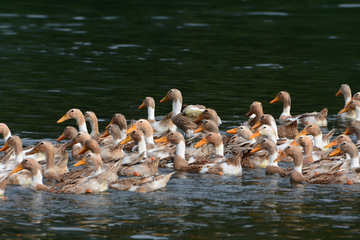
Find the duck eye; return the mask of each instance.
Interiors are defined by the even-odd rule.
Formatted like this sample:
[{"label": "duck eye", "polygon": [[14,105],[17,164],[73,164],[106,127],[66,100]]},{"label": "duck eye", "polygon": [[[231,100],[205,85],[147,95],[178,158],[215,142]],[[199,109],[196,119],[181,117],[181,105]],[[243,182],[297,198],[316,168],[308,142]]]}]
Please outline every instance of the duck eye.
[{"label": "duck eye", "polygon": [[209,134],[209,136],[212,136],[212,134]]},{"label": "duck eye", "polygon": [[281,95],[283,93],[281,92],[278,94]]},{"label": "duck eye", "polygon": [[240,129],[243,129],[243,127],[240,127]]},{"label": "duck eye", "polygon": [[309,127],[312,127],[312,125],[309,125]]},{"label": "duck eye", "polygon": [[142,121],[139,122],[142,123]]},{"label": "duck eye", "polygon": [[74,112],[74,110],[71,110],[71,112]]},{"label": "duck eye", "polygon": [[40,145],[43,145],[45,143],[41,142]]}]

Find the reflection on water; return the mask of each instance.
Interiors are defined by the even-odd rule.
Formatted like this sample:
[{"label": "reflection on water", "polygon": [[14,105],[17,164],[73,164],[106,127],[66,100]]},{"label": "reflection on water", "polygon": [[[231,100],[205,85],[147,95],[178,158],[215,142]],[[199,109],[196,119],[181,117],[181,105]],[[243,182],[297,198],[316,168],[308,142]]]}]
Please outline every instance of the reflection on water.
[{"label": "reflection on water", "polygon": [[[61,125],[55,122],[71,108],[97,112],[101,131],[115,113],[122,113],[130,120],[146,117],[146,111],[137,109],[146,95],[156,99],[156,115],[163,116],[171,110],[171,103],[158,103],[170,88],[179,88],[183,94],[184,103],[198,103],[216,109],[223,120],[222,131],[238,125],[245,120],[244,116],[253,101],[261,101],[265,111],[278,118],[282,110],[281,104],[269,104],[279,91],[286,90],[292,95],[292,114],[310,111],[318,111],[325,107],[329,109],[328,126],[321,129],[326,132],[335,127],[335,135],[344,132],[347,122],[338,121],[336,114],[343,106],[345,100],[334,96],[342,83],[349,83],[354,93],[360,90],[358,46],[360,41],[359,4],[334,1],[293,2],[245,1],[223,2],[206,0],[202,1],[134,1],[118,2],[78,1],[74,3],[49,4],[45,1],[9,3],[0,10],[1,76],[1,122],[5,122],[14,134],[20,135],[25,146],[44,140],[55,142],[67,125],[76,125],[72,119]],[[25,187],[9,186],[5,193],[8,199],[0,203],[1,234],[5,237],[27,238],[78,237],[106,238],[110,235],[133,239],[214,238],[264,237],[299,238],[357,237],[360,231],[358,199],[360,195],[358,186],[311,186],[290,184],[288,179],[264,175],[264,169],[245,169],[243,176],[234,177],[175,174],[166,188],[154,193],[145,194],[111,191],[107,194],[74,196],[36,193]]]}]

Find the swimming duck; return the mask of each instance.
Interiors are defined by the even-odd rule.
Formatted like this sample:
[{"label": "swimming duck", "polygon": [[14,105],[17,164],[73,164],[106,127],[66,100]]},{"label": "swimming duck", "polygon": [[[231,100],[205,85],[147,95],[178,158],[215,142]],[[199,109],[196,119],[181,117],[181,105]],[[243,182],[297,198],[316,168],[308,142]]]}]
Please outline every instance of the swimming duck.
[{"label": "swimming duck", "polygon": [[211,120],[215,122],[218,126],[221,124],[221,120],[217,114],[217,112],[215,110],[208,108],[204,110],[197,118],[192,121],[194,122],[198,122],[204,119]]},{"label": "swimming duck", "polygon": [[359,157],[359,153],[357,148],[354,143],[353,143],[350,141],[345,141],[341,143],[338,148],[337,148],[329,155],[332,156],[333,156],[341,152],[347,153],[350,157],[350,166],[349,164],[345,164],[343,165],[343,169],[347,169],[350,171],[355,171],[358,173],[360,173]]},{"label": "swimming duck", "polygon": [[[172,100],[172,115],[171,119],[174,124],[180,129],[185,132],[186,135],[190,137],[193,136],[193,132],[198,128],[198,125],[193,122],[194,118],[190,118],[186,116],[185,117],[186,113],[181,111],[182,107],[182,96],[181,92],[177,89],[170,89],[166,95],[160,102],[165,102],[169,100]],[[202,106],[204,110],[206,108]],[[202,110],[199,111],[202,112]]]},{"label": "swimming duck", "polygon": [[289,93],[285,91],[282,91],[278,93],[278,95],[269,103],[275,103],[279,101],[283,102],[283,111],[281,115],[280,116],[280,121],[292,121],[297,120],[299,124],[300,123],[304,125],[308,124],[309,123],[314,123],[320,126],[326,126],[327,124],[327,120],[326,118],[328,113],[328,109],[324,108],[321,112],[317,113],[318,112],[300,114],[302,115],[291,116],[290,112],[291,104],[291,99]]},{"label": "swimming duck", "polygon": [[206,132],[212,132],[219,133],[219,129],[217,123],[212,120],[206,120],[202,122],[202,123],[194,133],[198,133],[203,131]]},{"label": "swimming duck", "polygon": [[[348,84],[342,84],[339,89],[335,96],[339,96],[343,95],[344,97],[345,103],[344,107],[346,107],[347,103],[351,101],[352,99],[351,94],[351,90]],[[345,119],[355,119],[356,115],[354,110],[350,110],[350,111],[338,114],[338,117]]]},{"label": "swimming duck", "polygon": [[176,131],[176,127],[173,123],[171,119],[172,116],[172,112],[164,116],[161,121],[156,121],[155,118],[155,102],[153,98],[151,97],[146,97],[143,102],[139,107],[139,109],[143,109],[143,108],[147,107],[148,113],[148,118],[147,120],[151,125],[155,132],[164,132],[168,130],[172,131]]},{"label": "swimming duck", "polygon": [[103,138],[109,135],[111,135],[113,139],[113,145],[106,145],[102,147],[101,148],[101,155],[105,161],[115,158],[122,157],[123,157],[127,154],[123,151],[121,144],[120,146],[121,141],[125,139],[126,137],[121,132],[119,127],[115,124],[110,124],[107,129],[105,133],[101,136]]},{"label": "swimming duck", "polygon": [[140,178],[137,177],[121,179],[111,184],[110,187],[117,190],[124,191],[131,191],[144,193],[157,190],[166,186],[168,181],[175,172],[172,172],[168,174],[164,174],[157,176],[152,176]]},{"label": "swimming duck", "polygon": [[333,129],[327,133],[328,134],[323,135],[319,126],[315,124],[307,124],[304,129],[299,133],[297,137],[301,135],[305,135],[309,134],[313,136],[314,138],[314,149],[318,151],[321,150],[328,150],[324,147],[328,144],[329,144],[331,138],[334,133],[335,130]]},{"label": "swimming duck", "polygon": [[125,133],[128,134],[135,130],[139,129],[140,130],[144,133],[147,146],[148,149],[152,149],[155,147],[153,134],[153,130],[149,122],[145,119],[138,119],[140,120],[136,121],[134,125],[128,129]]},{"label": "swimming duck", "polygon": [[314,161],[316,161],[324,157],[327,157],[331,151],[331,150],[325,152],[323,151],[313,151],[313,145],[312,141],[309,137],[305,136],[300,136],[296,138],[296,140],[291,144],[294,145],[299,145],[303,147],[304,148],[304,152],[303,163],[306,165],[314,163]]},{"label": "swimming duck", "polygon": [[354,110],[356,114],[355,121],[360,121],[360,101],[358,100],[351,100],[343,109],[339,111],[339,115],[340,113],[344,113],[347,112],[351,110]]},{"label": "swimming duck", "polygon": [[99,134],[98,119],[95,113],[91,111],[86,111],[84,115],[85,120],[89,122],[91,126],[91,131],[90,136],[93,138],[98,138],[100,133]]},{"label": "swimming duck", "polygon": [[267,125],[262,125],[256,132],[252,134],[249,138],[250,139],[260,136],[270,139],[277,145],[277,148],[279,151],[282,150],[292,142],[294,141],[285,139],[277,141],[273,128]]},{"label": "swimming duck", "polygon": [[216,153],[215,158],[216,160],[214,161],[215,165],[208,169],[207,173],[211,174],[232,175],[237,175],[242,173],[242,169],[241,164],[242,154],[240,155],[233,156],[229,158],[224,158],[223,152],[224,152],[223,148],[224,149],[221,135],[217,133],[212,132],[208,132],[205,136],[205,137],[200,140],[195,146],[195,148],[203,145],[208,143],[212,144],[215,148]]},{"label": "swimming duck", "polygon": [[250,128],[254,125],[256,124],[256,123],[260,118],[260,117],[264,115],[263,108],[261,102],[255,101],[251,104],[251,105],[247,114],[245,114],[245,117],[251,117],[243,124],[246,126]]},{"label": "swimming duck", "polygon": [[81,111],[78,109],[74,109],[76,108],[69,110],[64,116],[57,121],[57,123],[61,123],[69,119],[75,119],[79,128],[79,132],[84,132],[88,133],[87,127],[86,125],[85,118]]},{"label": "swimming duck", "polygon": [[[61,141],[67,138],[71,140],[73,140],[79,132],[78,131],[76,128],[71,126],[67,126],[64,130],[62,134],[56,141]],[[80,152],[82,148],[82,147],[81,143],[77,143],[72,146],[72,158],[75,159],[80,159],[79,151]],[[69,144],[70,142],[66,143]]]},{"label": "swimming duck", "polygon": [[357,144],[360,144],[360,122],[356,121],[352,121],[354,122],[351,122],[344,133],[345,135],[349,135],[354,133],[357,139]]},{"label": "swimming duck", "polygon": [[298,126],[297,121],[295,121],[283,124],[284,125],[278,126],[277,127],[276,122],[272,115],[268,114],[266,114],[261,117],[260,118],[258,122],[251,128],[252,130],[257,128],[264,124],[272,127],[277,137],[277,139],[286,137],[287,138],[295,138],[299,132],[298,133],[297,126]]},{"label": "swimming duck", "polygon": [[3,137],[5,143],[11,135],[11,132],[8,126],[4,123],[0,123],[0,133]]}]

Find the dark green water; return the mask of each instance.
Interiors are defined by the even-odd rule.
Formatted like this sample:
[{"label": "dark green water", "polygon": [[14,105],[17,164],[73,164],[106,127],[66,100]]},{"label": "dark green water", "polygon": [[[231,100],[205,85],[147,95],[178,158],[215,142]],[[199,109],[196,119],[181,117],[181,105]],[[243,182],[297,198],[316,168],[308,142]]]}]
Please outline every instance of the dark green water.
[{"label": "dark green water", "polygon": [[[156,101],[156,115],[161,116],[171,111],[171,103],[158,103],[171,87],[182,90],[184,103],[200,103],[217,110],[223,121],[221,131],[240,124],[253,101],[262,101],[265,112],[278,117],[282,110],[281,104],[269,104],[279,91],[286,90],[292,95],[292,114],[320,110],[326,106],[329,110],[328,127],[324,131],[335,128],[337,134],[344,131],[346,124],[338,121],[336,115],[344,103],[343,98],[334,96],[343,82],[349,84],[354,93],[360,90],[360,30],[360,4],[338,1],[147,1],[63,1],[59,2],[39,1],[3,1],[0,7],[0,121],[6,123],[14,134],[20,135],[25,145],[35,144],[44,138],[54,142],[67,125],[76,125],[72,119],[60,125],[55,122],[72,108],[96,112],[103,130],[115,113],[122,113],[129,119],[147,118],[146,111],[137,109],[145,96],[152,96]],[[98,238],[117,237],[141,239],[214,238],[358,238],[360,233],[358,200],[360,195],[358,186],[292,186],[288,180],[265,176],[263,169],[245,170],[242,177],[186,175],[174,175],[166,189],[153,193],[145,194],[112,191],[99,195],[64,196],[31,192],[28,188],[9,186],[5,194],[9,199],[0,203],[0,230],[4,238],[60,238],[69,237]]]}]

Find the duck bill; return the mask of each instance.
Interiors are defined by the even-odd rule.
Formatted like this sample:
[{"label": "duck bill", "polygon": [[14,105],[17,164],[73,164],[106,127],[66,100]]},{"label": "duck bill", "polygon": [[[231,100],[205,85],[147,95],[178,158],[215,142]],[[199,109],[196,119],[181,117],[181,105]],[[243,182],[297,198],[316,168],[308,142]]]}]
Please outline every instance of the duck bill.
[{"label": "duck bill", "polygon": [[137,125],[135,124],[129,128],[125,133],[128,134],[132,132],[133,131],[139,129],[135,126]]},{"label": "duck bill", "polygon": [[85,159],[85,157],[83,158],[72,166],[76,167],[79,166],[86,164]]},{"label": "duck bill", "polygon": [[121,145],[125,144],[131,141],[132,140],[130,136],[131,135],[127,135],[126,139],[124,139],[124,140],[120,142],[120,146]]},{"label": "duck bill", "polygon": [[343,95],[340,90],[340,88],[337,93],[336,92],[335,96],[339,96]]},{"label": "duck bill", "polygon": [[6,141],[4,145],[0,150],[0,152],[2,152],[10,148],[8,144],[7,143]]},{"label": "duck bill", "polygon": [[64,116],[57,121],[57,123],[60,123],[65,121],[71,118],[69,116],[68,117],[66,113]]},{"label": "duck bill", "polygon": [[111,122],[107,125],[105,129],[108,129],[111,124],[113,124],[113,120],[111,120]]},{"label": "duck bill", "polygon": [[353,99],[354,101],[354,95],[346,104],[346,107]]},{"label": "duck bill", "polygon": [[337,147],[334,151],[329,154],[329,157],[331,157],[341,153],[340,147]]},{"label": "duck bill", "polygon": [[55,141],[61,141],[65,139],[66,139],[66,138],[64,134],[63,134]]},{"label": "duck bill", "polygon": [[306,130],[304,128],[295,138],[295,139],[302,135],[307,135],[308,134]]},{"label": "duck bill", "polygon": [[298,146],[298,144],[296,138],[295,139],[290,145]]},{"label": "duck bill", "polygon": [[26,151],[26,155],[30,155],[38,153],[40,151],[36,148],[38,147],[34,147],[31,151],[27,152]]},{"label": "duck bill", "polygon": [[286,157],[286,155],[284,151],[282,151],[278,157],[273,161],[275,162],[279,162],[281,160]]},{"label": "duck bill", "polygon": [[271,104],[275,103],[279,101],[278,96],[277,96],[272,100],[270,101],[270,105]]},{"label": "duck bill", "polygon": [[260,125],[261,127],[261,125],[260,121],[257,121],[251,128],[251,130],[253,130],[259,127]]},{"label": "duck bill", "polygon": [[246,116],[244,117],[250,117],[253,113],[254,112],[250,111],[244,115]]},{"label": "duck bill", "polygon": [[202,139],[197,143],[196,144],[194,147],[196,148],[201,146],[205,144],[207,144],[207,140],[205,138],[205,137]]},{"label": "duck bill", "polygon": [[106,137],[110,135],[108,131],[108,129],[106,129],[105,133],[100,137],[102,138]]},{"label": "duck bill", "polygon": [[339,145],[338,144],[335,139],[334,141],[333,139],[333,141],[325,146],[325,148],[329,148],[335,146]]},{"label": "duck bill", "polygon": [[22,170],[23,170],[23,168],[21,164],[20,164],[10,173],[12,174],[16,173]]},{"label": "duck bill", "polygon": [[80,154],[85,154],[87,150],[84,145],[83,147],[79,153]]},{"label": "duck bill", "polygon": [[138,109],[142,109],[146,107],[144,104],[144,101],[138,108]]},{"label": "duck bill", "polygon": [[154,140],[155,143],[163,143],[168,142],[167,139],[167,137],[165,136]]},{"label": "duck bill", "polygon": [[163,99],[160,100],[161,104],[163,102],[169,101],[167,100],[170,100],[167,94]]},{"label": "duck bill", "polygon": [[345,132],[342,134],[346,135],[350,135],[352,133],[350,133],[348,128],[346,128]]},{"label": "duck bill", "polygon": [[339,114],[342,113],[350,111],[349,105],[346,105],[343,109],[339,111]]},{"label": "duck bill", "polygon": [[196,119],[193,120],[193,122],[198,122],[204,119],[203,116],[199,115]]},{"label": "duck bill", "polygon": [[237,128],[232,128],[234,129],[227,130],[226,133],[233,134],[237,134]]},{"label": "duck bill", "polygon": [[194,133],[198,133],[204,131],[204,129],[202,125],[199,127],[199,128],[194,131]]},{"label": "duck bill", "polygon": [[261,145],[257,145],[254,149],[249,152],[252,154],[261,150],[263,149],[259,146]]},{"label": "duck bill", "polygon": [[260,136],[262,135],[258,132],[260,131],[257,131],[248,138],[251,139],[252,139],[256,137]]}]

